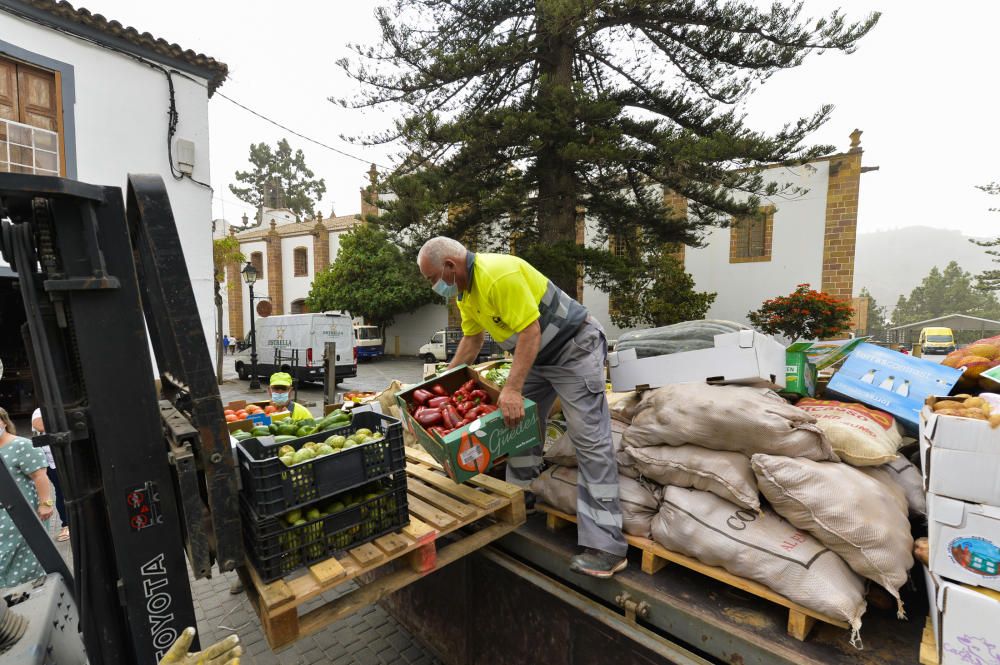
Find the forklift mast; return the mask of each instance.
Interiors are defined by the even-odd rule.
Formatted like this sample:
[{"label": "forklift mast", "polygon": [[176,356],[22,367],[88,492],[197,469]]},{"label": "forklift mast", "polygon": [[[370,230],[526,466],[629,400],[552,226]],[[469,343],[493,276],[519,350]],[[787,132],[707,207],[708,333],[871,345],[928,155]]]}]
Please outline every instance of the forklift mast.
[{"label": "forklift mast", "polygon": [[[72,588],[81,616],[83,638],[91,662],[154,665],[186,626],[196,626],[185,555],[196,578],[211,576],[213,563],[222,571],[230,571],[243,562],[234,460],[214,372],[165,185],[157,175],[129,175],[126,208],[120,188],[89,185],[63,178],[2,173],[0,181],[0,253],[16,273],[27,316],[24,333],[46,430],[33,443],[52,447],[69,516],[74,567]],[[42,528],[26,532],[33,550]],[[161,381],[158,395],[150,344]]]}]

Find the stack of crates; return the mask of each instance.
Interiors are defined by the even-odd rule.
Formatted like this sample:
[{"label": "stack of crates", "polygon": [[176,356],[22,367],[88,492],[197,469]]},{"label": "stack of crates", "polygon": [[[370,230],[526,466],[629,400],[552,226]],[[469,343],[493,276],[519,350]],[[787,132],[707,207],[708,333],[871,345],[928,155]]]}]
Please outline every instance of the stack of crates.
[{"label": "stack of crates", "polygon": [[[240,503],[244,541],[249,558],[263,582],[270,582],[301,568],[400,529],[409,523],[406,483],[405,451],[400,420],[381,414],[368,411],[354,414],[350,423],[338,429],[325,431],[278,444],[269,437],[247,439],[236,444],[241,480]],[[288,466],[279,459],[279,450],[285,444],[300,450],[308,442],[320,443],[334,436],[350,436],[362,428],[370,430],[376,440]]]}]

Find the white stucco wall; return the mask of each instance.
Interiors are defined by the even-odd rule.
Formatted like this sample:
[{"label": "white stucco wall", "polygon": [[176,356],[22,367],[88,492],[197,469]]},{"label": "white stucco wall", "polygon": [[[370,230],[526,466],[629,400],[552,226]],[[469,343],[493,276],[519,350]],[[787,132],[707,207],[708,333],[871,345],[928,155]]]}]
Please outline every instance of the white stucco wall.
[{"label": "white stucco wall", "polygon": [[818,289],[821,279],[829,162],[812,163],[812,169],[806,167],[770,169],[765,172],[767,179],[782,183],[791,183],[809,190],[805,195],[789,199],[782,198],[761,202],[775,206],[771,260],[767,262],[729,263],[730,229],[715,229],[706,238],[707,246],[699,249],[685,248],[685,269],[693,276],[697,290],[715,292],[719,295],[708,313],[708,317],[744,322],[749,311],[756,309],[768,298],[789,293],[800,283],[808,282]]},{"label": "white stucco wall", "polygon": [[436,332],[445,328],[448,320],[447,306],[434,304],[425,306],[411,314],[402,314],[395,317],[395,323],[386,330],[384,341],[386,355],[393,355],[396,350],[396,341],[398,337],[399,352],[401,356],[415,356],[420,347],[429,342],[432,335]]},{"label": "white stucco wall", "polygon": [[[212,236],[211,191],[189,180],[176,181],[171,177],[165,140],[169,98],[167,80],[162,73],[130,58],[0,11],[0,49],[17,58],[45,66],[17,49],[72,65],[76,100],[63,98],[65,118],[72,116],[75,133],[76,179],[87,183],[125,187],[127,173],[156,173],[162,176],[167,188],[210,352],[214,355],[215,330],[211,243]],[[194,81],[174,75],[176,106],[179,116],[175,139],[187,139],[195,143],[194,179],[210,182],[209,158],[208,98],[204,80]]]},{"label": "white stucco wall", "polygon": [[[262,256],[263,275],[259,276],[254,285],[254,290],[255,296],[267,296],[269,292],[268,289],[268,281],[266,277],[268,269],[268,262],[266,241],[254,241],[252,242],[241,243],[241,251],[245,256],[247,261],[250,261],[251,255],[255,252],[260,252]],[[243,289],[243,325],[244,335],[249,334],[250,324],[250,310],[249,293],[248,288],[245,283],[241,283],[240,288]]]},{"label": "white stucco wall", "polygon": [[[291,312],[291,304],[293,300],[303,299],[308,296],[315,273],[313,250],[313,237],[309,235],[282,238],[282,266],[285,310],[287,314]],[[294,250],[298,247],[305,247],[307,251],[307,275],[294,277]]]},{"label": "white stucco wall", "polygon": [[338,231],[329,233],[329,256],[331,264],[334,262],[339,252],[340,244],[340,236],[342,232]]}]

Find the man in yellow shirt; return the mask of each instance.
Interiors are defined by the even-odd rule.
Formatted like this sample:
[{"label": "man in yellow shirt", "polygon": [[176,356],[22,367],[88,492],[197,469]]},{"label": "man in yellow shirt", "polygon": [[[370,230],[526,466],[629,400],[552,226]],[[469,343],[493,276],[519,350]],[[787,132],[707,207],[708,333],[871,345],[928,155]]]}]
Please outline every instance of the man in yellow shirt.
[{"label": "man in yellow shirt", "polygon": [[[416,259],[422,274],[442,298],[457,297],[462,320],[463,337],[449,367],[474,361],[481,349],[486,330],[503,349],[513,352],[512,368],[497,402],[508,427],[516,426],[524,417],[524,397],[537,402],[539,416],[545,418],[558,395],[577,456],[579,474],[577,506],[578,541],[584,551],[572,559],[571,570],[597,577],[609,577],[627,567],[627,544],[621,532],[622,520],[618,491],[618,473],[611,436],[610,414],[605,392],[606,339],[602,329],[583,307],[525,261],[512,255],[471,253],[460,242],[439,236],[424,244]],[[524,455],[508,458],[507,480],[527,489],[542,468],[542,446],[536,446]]]},{"label": "man in yellow shirt", "polygon": [[276,407],[279,412],[286,410],[290,413],[291,420],[301,420],[308,419],[313,417],[307,408],[300,404],[295,402],[291,402],[289,393],[292,385],[292,378],[289,373],[279,372],[271,375],[269,382],[269,386],[268,391],[271,404]]}]

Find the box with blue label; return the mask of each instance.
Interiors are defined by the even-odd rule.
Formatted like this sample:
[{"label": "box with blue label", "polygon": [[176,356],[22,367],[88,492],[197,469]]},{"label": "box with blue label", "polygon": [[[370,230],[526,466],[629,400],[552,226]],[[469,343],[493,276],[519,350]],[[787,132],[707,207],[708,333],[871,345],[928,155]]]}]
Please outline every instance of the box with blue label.
[{"label": "box with blue label", "polygon": [[933,395],[948,395],[962,374],[962,370],[952,368],[870,344],[862,344],[848,356],[842,367],[832,378],[827,388],[827,394],[862,403],[895,416],[906,430],[914,434],[918,431],[920,419],[919,415],[927,397]]},{"label": "box with blue label", "polygon": [[955,581],[1000,591],[1000,507],[966,502],[927,493],[928,515],[929,567],[932,573]]}]

